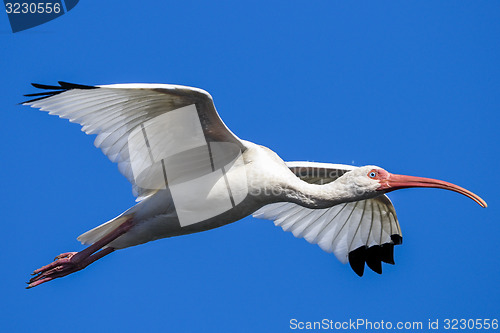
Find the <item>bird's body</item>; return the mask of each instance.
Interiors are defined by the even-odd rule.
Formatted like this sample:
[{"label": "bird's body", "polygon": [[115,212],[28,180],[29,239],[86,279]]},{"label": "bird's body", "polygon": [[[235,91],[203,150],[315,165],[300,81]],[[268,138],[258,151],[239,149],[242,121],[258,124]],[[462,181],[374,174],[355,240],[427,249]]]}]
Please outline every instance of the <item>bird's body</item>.
[{"label": "bird's body", "polygon": [[365,263],[374,271],[381,273],[381,262],[393,263],[393,246],[401,243],[402,235],[392,203],[384,193],[400,188],[415,187],[436,187],[455,191],[470,197],[484,207],[486,203],[471,192],[452,184],[431,179],[394,175],[376,166],[353,167],[345,165],[305,162],[285,162],[270,149],[238,138],[224,124],[217,114],[210,95],[201,89],[173,85],[127,84],[100,86],[84,86],[60,82],[60,86],[33,85],[51,91],[30,95],[38,98],[24,103],[81,124],[86,134],[98,134],[95,143],[113,162],[118,163],[119,170],[132,184],[138,203],[114,219],[83,234],[78,239],[90,247],[78,253],[64,253],[54,262],[35,271],[35,277],[30,280],[30,287],[64,276],[83,268],[112,251],[159,239],[209,230],[237,221],[249,215],[272,220],[283,229],[320,246],[323,250],[334,253],[341,262],[349,262],[356,273],[362,276]]},{"label": "bird's body", "polygon": [[[219,227],[239,220],[251,214],[266,204],[266,201],[275,199],[271,196],[261,196],[247,195],[251,189],[247,186],[244,200],[234,207],[216,216],[205,219],[197,223],[185,226],[180,225],[171,193],[169,188],[163,189],[146,198],[125,212],[117,218],[127,215],[133,214],[136,226],[129,231],[108,245],[117,249],[124,248],[148,242],[153,240],[199,232]],[[247,178],[240,183],[250,184],[249,179],[258,179],[259,183],[253,183],[252,185],[261,188],[267,192],[272,193],[269,181],[273,175],[279,175],[278,170],[287,171],[293,176],[282,160],[269,150],[249,142],[244,142],[246,149],[242,155],[244,164],[230,170],[237,178],[242,174]],[[223,205],[226,201],[226,191],[224,186],[214,186],[215,191],[210,194],[211,205]],[[83,242],[89,244],[93,243],[94,239]],[[79,239],[87,239],[83,234]],[[265,177],[256,177],[257,173]],[[225,182],[222,177],[218,182]],[[199,209],[195,205],[192,209]],[[241,173],[240,167],[244,169]],[[116,219],[109,222],[113,223]]]}]

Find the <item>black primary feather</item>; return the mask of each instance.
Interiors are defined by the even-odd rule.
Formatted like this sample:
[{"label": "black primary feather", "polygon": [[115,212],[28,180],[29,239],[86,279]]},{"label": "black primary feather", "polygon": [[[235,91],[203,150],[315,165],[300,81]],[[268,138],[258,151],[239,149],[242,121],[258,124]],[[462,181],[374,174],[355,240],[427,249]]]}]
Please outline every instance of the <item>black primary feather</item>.
[{"label": "black primary feather", "polygon": [[35,83],[32,83],[32,86],[39,89],[50,90],[52,91],[39,92],[41,93],[26,94],[23,96],[30,97],[43,96],[23,102],[19,104],[29,103],[53,96],[69,90],[76,89],[95,89],[99,87],[93,86],[85,85],[70,83],[62,81],[58,81],[59,86],[47,85]]},{"label": "black primary feather", "polygon": [[349,262],[351,267],[355,273],[359,276],[363,276],[365,263],[366,253],[366,246],[362,246],[350,252],[349,253]]},{"label": "black primary feather", "polygon": [[382,274],[382,266],[381,261],[382,263],[381,254],[381,246],[376,245],[369,248],[366,252],[366,262],[367,266],[375,272],[379,274]]},{"label": "black primary feather", "polygon": [[386,263],[394,265],[395,264],[394,259],[394,244],[390,243],[384,243],[386,244],[382,244],[380,248],[381,248],[380,255],[382,261]]},{"label": "black primary feather", "polygon": [[391,236],[391,242],[385,243],[381,245],[375,245],[368,248],[367,246],[362,246],[350,252],[348,257],[350,265],[353,270],[358,276],[363,276],[365,263],[370,269],[379,274],[382,274],[382,262],[394,265],[394,246],[402,244],[402,236],[395,234]]}]

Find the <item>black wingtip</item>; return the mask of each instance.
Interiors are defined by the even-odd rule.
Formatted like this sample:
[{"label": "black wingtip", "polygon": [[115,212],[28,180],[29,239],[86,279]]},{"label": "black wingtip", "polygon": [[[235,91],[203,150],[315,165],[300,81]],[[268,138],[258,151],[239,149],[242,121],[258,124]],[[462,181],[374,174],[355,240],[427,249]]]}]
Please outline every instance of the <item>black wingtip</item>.
[{"label": "black wingtip", "polygon": [[348,256],[350,265],[354,272],[359,276],[363,276],[365,263],[370,269],[379,274],[382,274],[382,262],[394,265],[395,264],[394,257],[394,246],[402,244],[402,236],[395,234],[391,236],[391,241],[380,245],[375,245],[370,247],[362,246],[350,252]]},{"label": "black wingtip", "polygon": [[348,256],[350,265],[353,270],[358,276],[362,277],[364,272],[365,261],[366,257],[366,247],[362,246],[350,252]]},{"label": "black wingtip", "polygon": [[84,85],[66,82],[64,81],[58,81],[58,82],[62,89],[68,90],[73,89],[95,89],[99,87],[94,86]]},{"label": "black wingtip", "polygon": [[48,95],[45,96],[32,99],[18,103],[20,105],[27,105],[25,104],[30,103],[47,98],[48,97],[50,97],[56,95],[56,93]]},{"label": "black wingtip", "polygon": [[[76,84],[63,81],[58,81],[59,86],[41,84],[37,83],[31,83],[32,86],[39,89],[50,90],[48,91],[37,93],[23,95],[27,97],[36,97],[38,98],[33,99],[19,103],[21,105],[34,102],[46,98],[48,98],[66,91],[73,89],[94,89],[99,88],[95,86]],[[38,97],[37,96],[42,96]]]},{"label": "black wingtip", "polygon": [[42,92],[40,93],[25,94],[22,96],[28,97],[37,96],[52,95],[52,92]]},{"label": "black wingtip", "polygon": [[380,252],[381,260],[386,263],[394,265],[395,264],[394,257],[394,244],[390,243],[385,243],[387,244],[382,244],[380,247]]},{"label": "black wingtip", "polygon": [[391,234],[391,239],[395,246],[396,245],[401,245],[403,242],[403,238],[401,236],[397,234],[393,234],[392,236]]},{"label": "black wingtip", "polygon": [[63,89],[59,86],[45,85],[43,84],[35,83],[31,83],[32,86],[36,88],[43,89],[52,90],[56,90]]},{"label": "black wingtip", "polygon": [[379,246],[371,246],[366,252],[366,262],[367,266],[375,272],[379,274],[382,274],[382,266],[381,251],[381,247]]}]

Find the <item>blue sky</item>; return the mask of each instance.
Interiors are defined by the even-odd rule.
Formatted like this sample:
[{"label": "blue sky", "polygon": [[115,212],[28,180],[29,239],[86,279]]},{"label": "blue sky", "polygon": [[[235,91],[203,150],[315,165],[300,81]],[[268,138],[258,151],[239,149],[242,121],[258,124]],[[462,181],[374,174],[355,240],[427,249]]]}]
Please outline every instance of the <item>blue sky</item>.
[{"label": "blue sky", "polygon": [[[0,244],[2,270],[0,327],[7,331],[30,332],[36,330],[62,332],[118,331],[205,332],[291,332],[289,321],[293,318],[303,321],[365,319],[376,321],[423,321],[451,318],[499,318],[500,255],[498,249],[499,220],[499,109],[500,3],[495,1],[453,2],[441,1],[359,2],[331,1],[297,2],[156,1],[81,1],[72,11],[49,23],[13,35],[5,14],[0,16],[1,115],[3,124],[1,154],[3,240]],[[490,206],[484,210],[468,198],[444,190],[414,189],[390,193],[403,231],[404,244],[395,248],[396,266],[384,265],[382,276],[369,271],[361,278],[321,249],[280,230],[272,222],[249,218],[208,232],[158,241],[116,252],[78,273],[30,290],[23,289],[30,272],[63,252],[83,249],[75,237],[122,212],[134,203],[129,183],[93,144],[93,138],[79,131],[79,126],[18,104],[24,93],[35,92],[30,82],[53,84],[59,80],[85,84],[103,84],[137,82],[173,83],[199,87],[211,92],[222,119],[240,137],[272,148],[284,159],[381,166],[390,172],[436,178],[456,183],[482,196]]]}]

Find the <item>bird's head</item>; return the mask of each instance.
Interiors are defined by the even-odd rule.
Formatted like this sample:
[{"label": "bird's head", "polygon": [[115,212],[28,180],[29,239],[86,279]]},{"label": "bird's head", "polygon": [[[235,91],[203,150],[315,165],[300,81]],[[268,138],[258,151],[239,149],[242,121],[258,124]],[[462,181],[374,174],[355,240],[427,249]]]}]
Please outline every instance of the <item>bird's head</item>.
[{"label": "bird's head", "polygon": [[356,192],[366,191],[365,196],[376,195],[376,194],[385,193],[400,189],[421,187],[434,188],[449,190],[462,194],[470,198],[483,207],[487,207],[486,202],[481,198],[475,194],[459,186],[444,181],[428,178],[409,176],[396,174],[392,174],[381,168],[376,166],[365,166],[353,170],[347,173],[345,176],[349,175],[348,180],[350,182],[357,188]]}]

